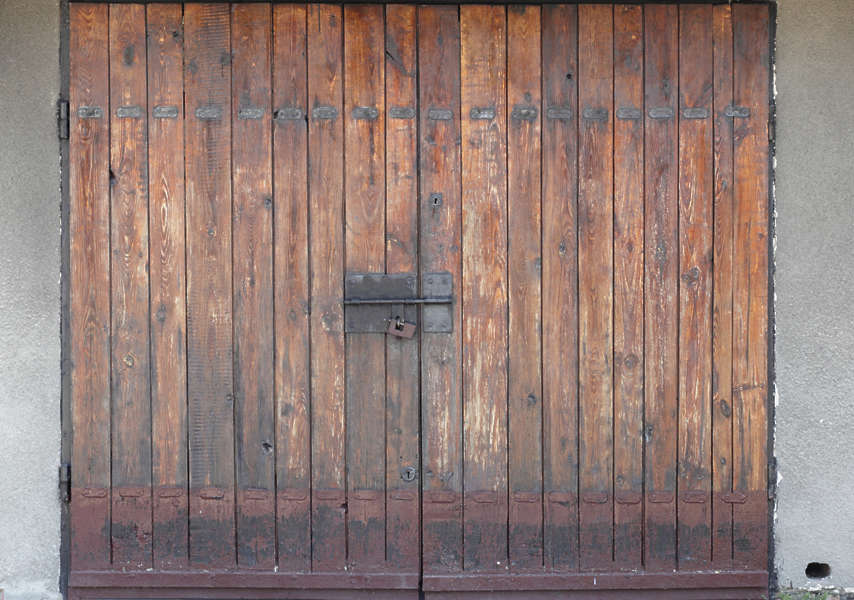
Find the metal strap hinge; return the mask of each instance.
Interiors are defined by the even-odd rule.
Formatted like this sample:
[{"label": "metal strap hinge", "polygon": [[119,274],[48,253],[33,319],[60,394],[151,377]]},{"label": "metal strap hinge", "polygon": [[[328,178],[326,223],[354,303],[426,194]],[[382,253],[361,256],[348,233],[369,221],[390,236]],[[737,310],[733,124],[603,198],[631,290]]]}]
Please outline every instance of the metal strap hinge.
[{"label": "metal strap hinge", "polygon": [[58,138],[61,140],[65,140],[69,139],[69,131],[70,127],[69,122],[69,100],[59,99],[57,103],[57,126]]},{"label": "metal strap hinge", "polygon": [[68,463],[62,463],[59,468],[59,480],[60,496],[63,503],[69,503],[71,498],[71,465]]}]

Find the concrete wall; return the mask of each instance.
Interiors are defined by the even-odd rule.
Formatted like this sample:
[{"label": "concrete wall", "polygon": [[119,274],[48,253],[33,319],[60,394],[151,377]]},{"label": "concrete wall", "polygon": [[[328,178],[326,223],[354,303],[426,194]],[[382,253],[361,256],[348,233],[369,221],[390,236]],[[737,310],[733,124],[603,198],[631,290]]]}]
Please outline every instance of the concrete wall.
[{"label": "concrete wall", "polygon": [[[777,198],[777,413],[776,446],[780,475],[776,529],[776,557],[781,586],[809,587],[804,571],[807,562],[828,562],[833,575],[822,583],[854,588],[854,444],[850,443],[854,390],[854,269],[851,265],[854,254],[854,119],[851,115],[854,54],[854,0],[781,0],[779,7],[777,66],[778,109]],[[32,600],[58,597],[60,518],[56,479],[60,442],[59,242],[60,238],[59,158],[53,118],[59,88],[57,0],[0,0],[0,483],[0,585],[9,600]]]},{"label": "concrete wall", "polygon": [[804,571],[808,562],[829,563],[833,574],[821,583],[854,588],[854,446],[851,435],[854,424],[854,208],[854,103],[854,2],[850,0],[781,0],[778,7],[777,80],[778,97],[777,198],[777,387],[778,397],[776,445],[780,476],[776,533],[780,585],[808,586]]},{"label": "concrete wall", "polygon": [[59,89],[59,9],[57,0],[0,0],[0,588],[5,590],[6,600],[33,600],[58,597],[60,518],[57,479],[60,451],[60,235],[59,152],[54,115]]}]

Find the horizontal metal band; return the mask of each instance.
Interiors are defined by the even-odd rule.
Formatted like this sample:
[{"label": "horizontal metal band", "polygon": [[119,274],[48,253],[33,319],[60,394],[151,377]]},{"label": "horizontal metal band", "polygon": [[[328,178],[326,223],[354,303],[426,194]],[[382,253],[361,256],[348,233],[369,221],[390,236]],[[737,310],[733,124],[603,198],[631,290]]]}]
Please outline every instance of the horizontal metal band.
[{"label": "horizontal metal band", "polygon": [[197,119],[204,120],[217,120],[221,119],[222,115],[222,108],[218,106],[206,106],[204,107],[200,107],[195,110],[195,115]]},{"label": "horizontal metal band", "polygon": [[238,119],[243,120],[255,120],[262,119],[264,115],[264,109],[259,107],[244,107],[238,109]]},{"label": "horizontal metal band", "polygon": [[353,119],[360,120],[367,120],[372,121],[377,119],[379,115],[379,112],[377,108],[370,106],[358,106],[353,108],[351,115]]},{"label": "horizontal metal band", "polygon": [[747,107],[738,106],[734,106],[730,105],[725,108],[724,112],[725,116],[730,117],[746,118],[750,117],[750,109]]},{"label": "horizontal metal band", "polygon": [[491,120],[495,118],[496,112],[495,107],[472,107],[470,111],[470,118],[474,120]]},{"label": "horizontal metal band", "polygon": [[621,107],[617,109],[616,114],[617,119],[624,120],[637,120],[641,119],[642,115],[642,111],[640,109],[633,107]]},{"label": "horizontal metal band", "polygon": [[305,113],[300,107],[283,107],[275,111],[273,117],[277,121],[295,121],[304,119]]},{"label": "horizontal metal band", "polygon": [[688,119],[704,119],[708,118],[709,114],[708,108],[700,107],[694,107],[692,108],[686,108],[682,110],[682,114],[683,118]]},{"label": "horizontal metal band", "polygon": [[547,119],[556,120],[562,120],[566,121],[571,120],[572,116],[572,112],[571,108],[562,106],[551,106],[546,109],[546,115]]},{"label": "horizontal metal band", "polygon": [[537,116],[537,107],[530,105],[515,105],[511,112],[511,118],[517,120],[534,121]]},{"label": "horizontal metal band", "polygon": [[335,119],[338,115],[338,111],[336,107],[328,105],[320,105],[312,108],[312,118],[316,120],[331,120]]},{"label": "horizontal metal band", "polygon": [[429,108],[427,118],[430,120],[453,120],[453,113],[451,109],[437,108]]},{"label": "horizontal metal band", "polygon": [[411,107],[391,107],[389,110],[389,116],[394,119],[413,119],[415,116],[415,109]]},{"label": "horizontal metal band", "polygon": [[648,116],[653,119],[660,120],[670,119],[674,117],[674,112],[673,108],[669,107],[657,107],[651,108],[648,112]]},{"label": "horizontal metal band", "polygon": [[158,105],[154,107],[152,113],[154,118],[159,118],[161,119],[166,118],[168,119],[177,118],[179,113],[179,108],[174,105]]},{"label": "horizontal metal band", "polygon": [[605,108],[596,108],[588,107],[583,109],[582,114],[582,119],[590,121],[606,122],[608,119],[608,110]]},{"label": "horizontal metal band", "polygon": [[77,109],[77,114],[80,119],[97,119],[102,118],[103,112],[101,108],[96,106],[82,106]]},{"label": "horizontal metal band", "polygon": [[126,105],[124,106],[119,106],[116,110],[116,117],[121,118],[131,118],[138,119],[143,116],[143,112],[142,108],[138,105]]}]

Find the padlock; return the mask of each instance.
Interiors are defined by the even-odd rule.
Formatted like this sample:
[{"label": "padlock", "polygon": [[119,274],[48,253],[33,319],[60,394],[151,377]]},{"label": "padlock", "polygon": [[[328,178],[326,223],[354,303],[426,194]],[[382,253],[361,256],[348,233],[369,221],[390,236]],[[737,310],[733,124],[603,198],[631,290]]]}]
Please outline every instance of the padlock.
[{"label": "padlock", "polygon": [[416,328],[416,323],[406,321],[398,316],[392,319],[389,319],[386,332],[391,335],[403,338],[413,338]]}]

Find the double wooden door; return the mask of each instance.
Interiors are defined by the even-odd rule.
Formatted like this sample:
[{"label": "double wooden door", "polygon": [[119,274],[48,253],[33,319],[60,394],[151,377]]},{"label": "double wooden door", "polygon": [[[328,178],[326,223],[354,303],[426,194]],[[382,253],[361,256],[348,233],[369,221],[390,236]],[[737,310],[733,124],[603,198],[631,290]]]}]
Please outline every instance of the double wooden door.
[{"label": "double wooden door", "polygon": [[767,581],[767,431],[769,11],[768,5],[583,5],[87,4],[70,4],[70,320],[72,459],[70,590],[77,597],[299,597],[466,595],[593,593],[691,597],[762,597]]}]

